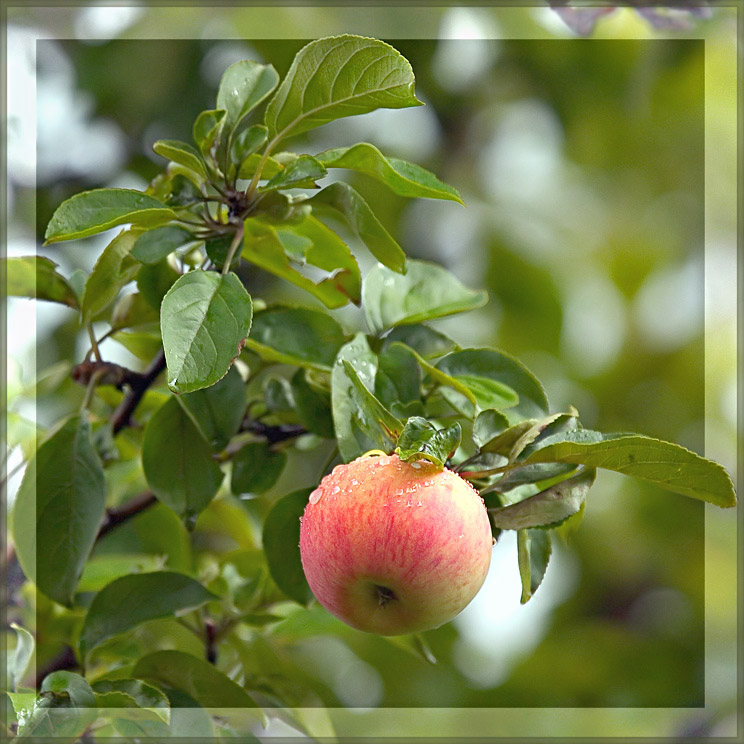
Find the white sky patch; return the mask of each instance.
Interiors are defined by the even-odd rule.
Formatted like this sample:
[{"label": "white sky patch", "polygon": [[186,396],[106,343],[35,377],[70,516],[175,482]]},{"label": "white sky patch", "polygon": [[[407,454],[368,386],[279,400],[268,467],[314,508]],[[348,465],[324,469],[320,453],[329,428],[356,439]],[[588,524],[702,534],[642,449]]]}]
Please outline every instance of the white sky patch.
[{"label": "white sky patch", "polygon": [[75,34],[78,39],[94,42],[118,37],[138,20],[144,14],[145,9],[135,4],[123,6],[95,5],[81,8],[76,16],[74,24]]}]

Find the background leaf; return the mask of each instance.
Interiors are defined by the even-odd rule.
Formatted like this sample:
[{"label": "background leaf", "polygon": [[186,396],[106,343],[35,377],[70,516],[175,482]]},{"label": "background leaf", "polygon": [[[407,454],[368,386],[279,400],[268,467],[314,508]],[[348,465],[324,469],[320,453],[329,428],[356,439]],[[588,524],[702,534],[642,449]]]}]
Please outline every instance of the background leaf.
[{"label": "background leaf", "polygon": [[81,654],[86,655],[99,644],[146,621],[162,617],[170,617],[184,610],[196,608],[216,597],[197,581],[183,574],[167,571],[128,575],[117,579],[98,592],[88,610],[83,626],[80,639]]},{"label": "background leaf", "polygon": [[305,488],[288,494],[276,502],[267,516],[264,524],[262,542],[271,575],[277,585],[286,595],[305,606],[314,598],[308,584],[302,567],[299,547],[300,521],[313,488]]},{"label": "background leaf", "polygon": [[63,202],[54,213],[45,231],[45,244],[76,238],[86,237],[125,223],[150,227],[174,219],[177,215],[162,202],[148,195],[135,190],[125,189],[97,189],[76,194]]},{"label": "background leaf", "polygon": [[402,275],[383,267],[376,267],[369,272],[364,281],[362,294],[365,317],[370,328],[375,334],[400,324],[414,324],[440,317],[468,311],[483,306],[487,300],[487,293],[470,290],[460,283],[456,277],[439,265],[424,261],[410,260],[406,264],[406,273]]},{"label": "background leaf", "polygon": [[0,259],[4,263],[7,274],[7,296],[13,296],[33,298],[61,303],[77,310],[79,304],[75,291],[66,278],[56,271],[57,264],[45,257],[39,256],[26,256],[4,258]]},{"label": "background leaf", "polygon": [[12,515],[12,528],[17,557],[26,575],[35,582],[40,591],[60,604],[70,605],[85,563],[92,548],[105,510],[106,490],[101,462],[90,440],[90,427],[84,416],[72,416],[43,444],[28,465],[14,503]]},{"label": "background leaf", "polygon": [[189,392],[212,385],[224,376],[239,353],[251,326],[252,310],[251,299],[235,273],[220,275],[214,272],[192,271],[179,278],[167,292],[161,306],[161,329],[168,371],[168,386],[177,393]]},{"label": "background leaf", "polygon": [[304,369],[298,369],[291,381],[293,398],[295,402],[297,414],[303,426],[311,432],[323,437],[331,439],[335,436],[329,395],[315,388],[309,383]]},{"label": "background leaf", "polygon": [[381,107],[398,108],[420,105],[414,94],[414,76],[409,62],[392,47],[378,40],[349,35],[314,40],[297,53],[287,74],[266,109],[265,123],[269,129],[270,137],[277,140],[290,134],[295,135],[339,118],[369,112]]},{"label": "background leaf", "polygon": [[193,234],[181,227],[173,225],[167,225],[149,230],[138,236],[131,250],[131,255],[143,264],[156,264],[178,248],[194,240]]},{"label": "background leaf", "polygon": [[231,477],[231,491],[235,494],[260,494],[266,492],[275,484],[282,472],[287,462],[287,456],[284,452],[272,450],[267,442],[250,442],[242,447],[232,458],[233,465]]}]

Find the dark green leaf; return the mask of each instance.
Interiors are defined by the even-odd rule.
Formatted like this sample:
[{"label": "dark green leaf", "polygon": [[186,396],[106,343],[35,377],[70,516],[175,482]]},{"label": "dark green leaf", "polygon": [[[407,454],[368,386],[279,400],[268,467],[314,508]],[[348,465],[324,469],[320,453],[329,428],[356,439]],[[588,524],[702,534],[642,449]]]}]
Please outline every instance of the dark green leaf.
[{"label": "dark green leaf", "polygon": [[175,213],[162,202],[150,196],[135,190],[115,189],[97,189],[78,193],[62,203],[53,214],[45,233],[45,244],[89,236],[126,223],[151,227],[170,221],[176,217]]},{"label": "dark green leaf", "polygon": [[148,679],[186,693],[204,708],[256,708],[256,703],[245,690],[220,671],[213,665],[190,654],[175,650],[163,650],[148,655],[142,658],[135,664],[132,674],[135,678]]},{"label": "dark green leaf", "polygon": [[406,265],[405,253],[376,217],[374,213],[362,196],[348,184],[340,182],[329,185],[307,200],[316,213],[342,218],[378,261],[396,272],[402,272]]},{"label": "dark green leaf", "polygon": [[[568,413],[556,413],[535,422],[533,426],[523,433],[514,444],[509,455],[510,461],[522,460],[526,459],[530,453],[542,447],[545,440],[551,437],[550,441],[557,441],[552,438],[561,433],[575,430],[579,427],[576,409]],[[564,437],[557,437],[558,441]]]},{"label": "dark green leaf", "polygon": [[375,378],[375,395],[393,414],[402,419],[406,419],[414,415],[423,415],[423,404],[421,400],[421,390],[422,376],[421,369],[415,357],[408,348],[401,344],[393,344],[383,349],[379,355],[377,372]]},{"label": "dark green leaf", "polygon": [[224,376],[239,353],[251,327],[252,309],[251,298],[234,272],[222,276],[214,272],[192,271],[180,277],[163,298],[161,309],[161,329],[168,371],[168,386],[177,393],[189,392],[212,385]]},{"label": "dark green leaf", "polygon": [[378,40],[349,35],[318,39],[308,44],[297,53],[287,74],[266,109],[265,121],[272,139],[278,140],[290,134],[295,135],[339,118],[369,112],[379,108],[399,108],[420,105],[414,94],[414,76],[409,62],[392,47]]},{"label": "dark green leaf", "polygon": [[[233,232],[207,239],[205,242],[205,249],[208,257],[213,262],[217,269],[221,271],[227,259],[236,236]],[[230,268],[234,270],[238,267],[241,259],[242,239],[234,254]]]},{"label": "dark green leaf", "polygon": [[543,446],[528,457],[524,462],[565,462],[594,468],[599,467],[615,471],[649,482],[662,488],[723,507],[736,506],[736,496],[730,476],[720,464],[704,458],[678,445],[639,435],[629,434],[605,434],[581,429],[555,435],[557,442],[552,437],[542,442]]},{"label": "dark green leaf", "polygon": [[121,297],[114,307],[110,322],[112,329],[132,328],[142,326],[156,326],[159,322],[159,315],[156,309],[139,293],[131,293]]},{"label": "dark green leaf", "polygon": [[491,439],[481,444],[480,448],[483,452],[490,453],[496,453],[508,459],[509,456],[516,442],[538,422],[534,419],[527,419],[511,426]]},{"label": "dark green leaf", "polygon": [[184,408],[175,397],[171,397],[152,417],[146,427],[142,449],[142,465],[147,482],[160,501],[184,518],[191,519],[200,513],[217,493],[223,478],[222,472],[212,457],[212,451]]},{"label": "dark green leaf", "polygon": [[40,256],[26,256],[0,259],[5,265],[7,273],[7,296],[27,297],[62,303],[76,310],[79,305],[76,293],[66,278],[56,271],[57,264],[47,258]]},{"label": "dark green leaf", "polygon": [[595,469],[589,469],[573,477],[562,481],[532,496],[514,504],[489,510],[492,523],[500,529],[520,530],[539,527],[556,526],[580,510],[594,481],[596,473]]},{"label": "dark green leaf", "polygon": [[509,426],[508,420],[504,414],[497,410],[493,409],[486,409],[481,412],[474,421],[472,439],[478,447],[482,449],[490,442],[505,431]]},{"label": "dark green leaf", "polygon": [[227,133],[232,133],[245,117],[274,90],[279,81],[279,76],[272,65],[263,65],[251,60],[244,60],[235,63],[228,67],[223,74],[216,99],[217,109],[226,110],[224,127]]},{"label": "dark green leaf", "polygon": [[289,412],[294,411],[295,406],[290,383],[286,378],[280,375],[271,375],[264,379],[262,385],[264,399],[264,403],[268,411],[273,412]]},{"label": "dark green leaf", "polygon": [[80,651],[84,657],[99,644],[144,622],[161,617],[170,617],[186,610],[194,609],[217,597],[198,582],[183,574],[167,571],[160,571],[151,573],[135,574],[119,578],[110,583],[95,596],[86,616],[80,638]]},{"label": "dark green leaf", "polygon": [[320,436],[331,439],[335,436],[329,395],[316,389],[308,382],[304,369],[298,369],[291,381],[293,397],[300,422],[307,430]]},{"label": "dark green leaf", "polygon": [[340,325],[331,317],[325,313],[307,308],[296,308],[276,306],[255,314],[250,337],[246,340],[246,345],[258,353],[265,359],[281,363],[326,370],[330,370],[340,347],[345,343],[346,337]]},{"label": "dark green leaf", "polygon": [[136,240],[131,250],[131,255],[142,263],[151,265],[156,264],[178,248],[194,240],[193,234],[182,228],[171,224],[144,232]]},{"label": "dark green leaf", "polygon": [[435,318],[468,311],[483,306],[487,300],[487,292],[470,290],[460,283],[456,277],[439,265],[423,261],[409,260],[406,265],[407,271],[403,276],[383,267],[377,267],[370,271],[364,282],[362,295],[366,319],[371,330],[376,333],[397,325],[414,324]]},{"label": "dark green leaf", "polygon": [[287,456],[283,451],[273,451],[267,442],[252,442],[243,446],[234,456],[232,460],[233,464],[231,480],[231,491],[235,494],[261,494],[269,490],[276,482],[284,469],[287,462]]},{"label": "dark green leaf", "polygon": [[197,174],[204,180],[207,176],[205,167],[200,154],[193,146],[187,143],[174,140],[159,140],[154,143],[153,148],[155,153],[174,162],[182,165]]},{"label": "dark green leaf", "polygon": [[192,133],[195,141],[201,153],[205,158],[210,157],[210,151],[220,136],[224,125],[226,113],[224,109],[202,111],[194,122]]},{"label": "dark green leaf", "polygon": [[82,311],[83,322],[88,322],[108,307],[116,298],[121,288],[134,279],[140,267],[139,263],[130,256],[130,252],[139,234],[132,230],[128,230],[120,233],[108,244],[99,257],[86,281],[81,307]]},{"label": "dark green leaf", "polygon": [[341,168],[348,169],[374,177],[386,185],[396,194],[409,198],[419,197],[452,200],[464,204],[456,189],[441,181],[431,172],[418,165],[396,158],[384,156],[374,145],[367,143],[359,143],[349,147],[327,150],[314,156],[327,168]]},{"label": "dark green leaf", "polygon": [[259,191],[264,192],[278,189],[295,188],[311,188],[315,186],[315,181],[327,175],[326,168],[312,156],[306,155],[300,155],[297,159],[288,164],[283,170],[268,181]]},{"label": "dark green leaf", "polygon": [[17,691],[21,685],[25,676],[35,648],[35,640],[32,634],[27,630],[11,622],[11,628],[16,632],[16,644],[12,652],[8,654],[7,661],[7,671],[10,688],[13,692]]},{"label": "dark green leaf", "polygon": [[537,463],[508,469],[498,481],[489,486],[489,490],[505,493],[519,486],[526,484],[542,484],[547,485],[546,481],[561,477],[576,470],[576,466],[565,463]]},{"label": "dark green leaf", "polygon": [[551,537],[549,530],[525,530],[518,531],[518,559],[522,588],[520,601],[523,605],[532,597],[542,581],[552,552]]},{"label": "dark green leaf", "polygon": [[[518,396],[518,404],[506,410],[505,414],[512,424],[524,418],[542,416],[548,413],[548,402],[541,384],[518,360],[503,352],[495,349],[466,349],[446,355],[436,365],[438,369],[468,384],[466,378],[471,377],[490,380],[512,389]],[[482,405],[488,401],[484,396],[479,396],[478,390],[471,387],[482,408],[500,408],[496,405]]]},{"label": "dark green leaf", "polygon": [[423,324],[415,324],[411,325],[403,325],[395,327],[385,336],[383,349],[396,342],[402,343],[416,351],[423,359],[429,359],[441,356],[447,353],[460,348],[457,343],[443,334]]},{"label": "dark green leaf", "polygon": [[181,395],[179,400],[206,441],[217,450],[223,449],[231,438],[239,431],[246,410],[246,389],[242,377],[235,367],[231,367],[227,375],[214,385],[204,389]]},{"label": "dark green leaf", "polygon": [[413,417],[408,419],[397,443],[395,451],[402,460],[409,461],[424,458],[443,468],[449,456],[456,450],[460,443],[462,435],[461,424],[456,423],[446,428],[439,430],[424,418],[420,417]]},{"label": "dark green leaf", "polygon": [[306,488],[294,492],[278,500],[273,506],[266,519],[263,530],[263,546],[271,575],[278,587],[288,596],[303,605],[307,605],[313,597],[302,568],[299,546],[300,522],[312,488]]},{"label": "dark green leaf", "polygon": [[90,426],[83,416],[72,416],[40,448],[27,467],[15,501],[12,516],[12,528],[17,557],[27,577],[34,581],[41,592],[61,604],[70,604],[84,565],[93,546],[105,509],[106,490],[101,462],[90,440]]},{"label": "dark green leaf", "polygon": [[140,268],[137,274],[136,283],[139,291],[149,304],[159,311],[164,296],[179,277],[179,273],[173,269],[167,261],[163,260],[157,264],[150,266],[145,265]]}]

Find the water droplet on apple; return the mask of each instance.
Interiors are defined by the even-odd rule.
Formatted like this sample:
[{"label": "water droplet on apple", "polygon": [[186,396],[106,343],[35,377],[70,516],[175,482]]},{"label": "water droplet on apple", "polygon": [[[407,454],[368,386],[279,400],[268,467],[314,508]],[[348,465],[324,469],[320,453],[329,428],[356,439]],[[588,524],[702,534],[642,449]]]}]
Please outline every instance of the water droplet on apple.
[{"label": "water droplet on apple", "polygon": [[423,505],[421,501],[419,500],[417,504],[418,507],[419,505],[419,507]]},{"label": "water droplet on apple", "polygon": [[323,493],[320,488],[312,492],[309,498],[309,504],[317,504],[322,497]]},{"label": "water droplet on apple", "polygon": [[352,479],[351,482],[352,485],[355,486],[359,484],[358,480],[354,479]]},{"label": "water droplet on apple", "polygon": [[340,492],[341,490],[342,489],[338,486],[334,486],[331,492],[332,495],[334,495]]},{"label": "water droplet on apple", "polygon": [[421,467],[422,466],[418,463],[412,463],[412,467],[416,469],[420,469]]}]

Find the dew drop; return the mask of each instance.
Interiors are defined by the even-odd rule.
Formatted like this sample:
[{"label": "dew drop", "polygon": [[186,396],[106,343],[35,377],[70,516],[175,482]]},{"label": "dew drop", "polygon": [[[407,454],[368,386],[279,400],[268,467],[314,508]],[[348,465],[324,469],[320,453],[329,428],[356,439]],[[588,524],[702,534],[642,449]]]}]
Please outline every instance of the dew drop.
[{"label": "dew drop", "polygon": [[412,463],[412,467],[416,469],[420,469],[421,467],[422,466],[418,463]]},{"label": "dew drop", "polygon": [[341,490],[342,489],[338,486],[334,486],[331,492],[332,495],[338,494]]},{"label": "dew drop", "polygon": [[317,489],[311,493],[309,499],[309,504],[317,504],[322,497],[323,493],[320,489]]},{"label": "dew drop", "polygon": [[351,480],[351,485],[355,486],[359,484],[358,480],[354,479]]}]

